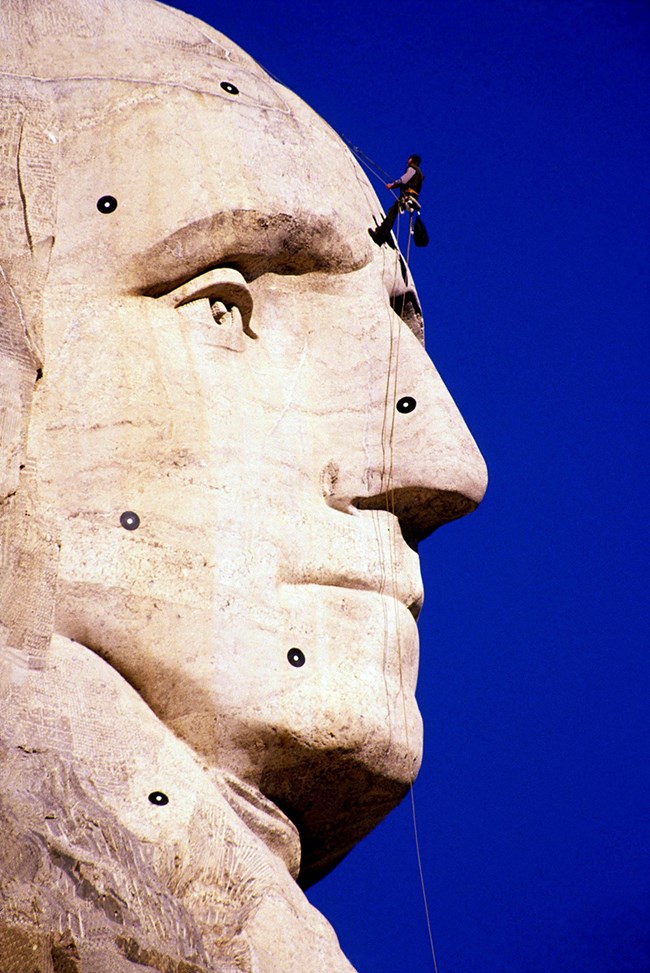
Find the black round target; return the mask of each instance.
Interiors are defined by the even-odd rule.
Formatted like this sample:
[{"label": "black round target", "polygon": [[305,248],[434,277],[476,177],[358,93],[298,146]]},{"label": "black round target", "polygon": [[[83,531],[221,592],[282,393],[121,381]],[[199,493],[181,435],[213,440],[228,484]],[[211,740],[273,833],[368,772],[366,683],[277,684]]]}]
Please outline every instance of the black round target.
[{"label": "black round target", "polygon": [[113,196],[105,195],[100,198],[97,202],[97,208],[101,213],[108,214],[114,212],[118,205],[117,201]]},{"label": "black round target", "polygon": [[124,511],[120,517],[120,523],[123,528],[130,531],[135,530],[140,526],[140,518],[134,511]]},{"label": "black round target", "polygon": [[225,81],[221,83],[220,87],[228,93],[234,95],[239,94],[239,90],[234,84]]},{"label": "black round target", "polygon": [[416,407],[416,400],[410,396],[406,396],[399,399],[396,405],[397,411],[401,413],[409,413],[413,411]]},{"label": "black round target", "polygon": [[155,791],[149,794],[148,798],[151,803],[157,806],[163,806],[169,804],[169,798],[163,793],[159,791]]},{"label": "black round target", "polygon": [[299,649],[294,647],[290,649],[287,655],[288,660],[291,665],[295,667],[302,667],[305,663],[306,659],[304,653]]}]

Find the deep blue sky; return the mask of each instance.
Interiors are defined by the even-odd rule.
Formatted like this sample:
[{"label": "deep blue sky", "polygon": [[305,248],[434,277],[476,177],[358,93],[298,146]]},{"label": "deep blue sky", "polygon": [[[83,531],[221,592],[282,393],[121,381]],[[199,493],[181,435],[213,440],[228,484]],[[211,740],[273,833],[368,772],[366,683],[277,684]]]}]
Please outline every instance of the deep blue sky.
[{"label": "deep blue sky", "polygon": [[[439,973],[648,973],[650,969],[650,765],[647,636],[647,444],[643,429],[648,370],[650,179],[650,5],[642,0],[354,0],[270,0],[176,0],[175,5],[202,18],[240,44],[383,168],[398,176],[407,153],[420,152],[426,177],[423,199],[431,246],[412,254],[411,264],[425,312],[428,347],[488,460],[492,483],[481,511],[436,533],[422,548],[427,599],[422,621],[422,667],[418,694],[426,725],[425,762],[414,792]],[[334,924],[346,953],[361,973],[418,973],[432,971],[408,800],[309,895]]]}]

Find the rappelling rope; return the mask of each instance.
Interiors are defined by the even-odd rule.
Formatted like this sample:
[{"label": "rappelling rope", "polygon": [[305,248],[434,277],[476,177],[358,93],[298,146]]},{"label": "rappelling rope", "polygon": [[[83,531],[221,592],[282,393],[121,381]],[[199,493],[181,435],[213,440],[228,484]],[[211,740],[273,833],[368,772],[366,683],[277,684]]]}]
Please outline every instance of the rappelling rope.
[{"label": "rappelling rope", "polygon": [[[378,179],[385,184],[386,179],[391,180],[391,176],[369,157],[344,134],[334,129],[336,133],[348,147],[352,152],[360,163]],[[267,68],[263,69],[279,84],[286,87],[283,81],[281,80]],[[390,189],[393,196],[397,198],[397,193]]]},{"label": "rappelling rope", "polygon": [[[382,427],[382,487],[386,500],[386,510],[397,520],[395,513],[395,499],[393,487],[393,464],[395,421],[398,387],[399,352],[402,321],[393,309],[389,307],[389,336],[388,367]],[[438,973],[438,969],[419,839],[419,833],[412,776],[409,778],[409,790],[416,856],[430,949],[434,973]],[[402,649],[397,608],[396,532],[393,528],[390,549],[390,572],[393,590],[393,603],[395,607],[395,627],[398,656],[400,693],[407,753],[410,749],[406,703],[403,679]],[[341,136],[361,165],[385,185],[384,177],[390,180],[390,176],[361,150],[342,134]],[[405,260],[408,275],[413,223],[417,213],[408,212],[408,238]],[[396,293],[396,287],[400,265],[400,256],[397,250],[394,266],[392,293]],[[397,213],[395,236],[399,240],[401,209]],[[394,325],[397,317],[397,340],[394,336]],[[389,404],[391,418],[387,436]],[[382,572],[382,584],[385,585],[386,574]],[[395,361],[393,370],[393,347],[395,347]],[[397,192],[390,191],[394,198],[398,198]],[[379,551],[384,550],[380,540]],[[388,628],[386,624],[386,639],[388,636]],[[388,465],[386,461],[386,452],[388,452]],[[388,617],[384,611],[385,623]]]},{"label": "rappelling rope", "polygon": [[[409,786],[410,800],[412,815],[415,847],[428,935],[434,971],[438,973],[438,969],[429,910],[423,865],[421,856],[416,808],[413,783],[411,779]],[[400,681],[405,730],[408,745],[408,728],[405,698],[401,677],[401,647],[398,634],[398,650],[400,654]],[[408,272],[413,222],[416,214],[409,212],[409,218],[407,250],[405,260]],[[394,493],[391,489],[393,513],[394,516]],[[397,394],[395,394],[395,400],[393,404],[393,417],[395,412]],[[397,390],[397,373],[398,361],[396,361],[396,374],[395,387]],[[399,225],[399,213],[398,215],[398,229]],[[401,324],[397,326],[401,330]]]},{"label": "rappelling rope", "polygon": [[361,149],[353,144],[345,135],[341,134],[341,138],[345,141],[349,148],[352,150],[359,160],[364,162],[367,166],[369,168],[386,179],[391,179],[390,174],[384,170],[376,163]]},{"label": "rappelling rope", "polygon": [[[395,629],[398,657],[400,694],[407,755],[410,751],[407,710],[403,678],[403,661],[398,612],[397,583],[397,550],[395,500],[393,485],[394,444],[401,333],[403,322],[393,308],[389,308],[389,335],[388,366],[382,426],[382,465],[381,488],[385,495],[386,511],[391,514],[393,527],[390,541],[389,570],[393,596]],[[409,774],[409,789],[415,848],[429,942],[434,972],[438,972],[419,838],[419,833],[413,785],[413,777]],[[401,258],[397,250],[394,265],[392,293],[396,293]],[[413,215],[409,213],[408,240],[405,261],[408,273]],[[401,211],[398,211],[395,236],[399,239],[399,231]],[[385,267],[386,255],[382,247],[383,262]],[[386,576],[384,572],[381,583],[385,583]],[[384,549],[380,539],[380,552]],[[397,322],[397,336],[394,331]],[[388,639],[388,626],[385,630]]]},{"label": "rappelling rope", "polygon": [[[382,427],[382,468],[381,481],[383,490],[385,482],[386,510],[395,517],[395,501],[392,487],[393,469],[393,450],[399,356],[399,342],[401,327],[399,316],[389,307],[389,361]],[[416,854],[429,941],[434,971],[438,973],[438,969],[434,944],[420,847],[412,776],[409,781],[409,787]],[[339,137],[343,140],[362,166],[386,186],[386,179],[391,180],[391,176],[355,145],[342,133],[338,132]],[[389,464],[388,479],[386,475],[385,437],[390,393],[393,339],[393,327],[395,316],[399,320],[397,335],[390,430],[388,438]],[[396,617],[396,634],[398,653],[400,687],[407,751],[409,751],[408,725],[403,680],[401,641]],[[397,575],[395,561],[396,544],[395,533],[393,529],[390,564],[394,595],[397,590]],[[405,263],[408,273],[413,214],[409,214],[409,236]],[[396,288],[399,260],[399,255],[394,265],[393,294]],[[384,631],[388,634],[387,609],[384,606]],[[380,535],[378,543],[383,572],[382,541]],[[398,211],[396,233],[398,238],[401,211]],[[276,82],[283,85],[282,81],[269,71],[265,69]],[[398,199],[398,193],[391,189],[391,196]],[[385,589],[385,573],[383,573],[381,586]],[[387,256],[383,255],[384,267]],[[397,607],[397,598],[393,601]]]},{"label": "rappelling rope", "polygon": [[[393,482],[393,464],[395,421],[398,387],[399,350],[402,322],[399,315],[389,306],[389,334],[388,367],[381,436],[382,459],[381,488],[386,500],[386,510],[396,521]],[[421,853],[413,783],[413,778],[409,775],[409,790],[416,856],[430,949],[434,973],[438,973],[438,969]],[[410,750],[406,702],[403,681],[402,650],[397,610],[396,532],[393,528],[390,547],[390,571],[395,609],[395,627],[398,656],[400,692],[407,754]],[[340,132],[338,133],[362,166],[385,186],[385,180],[392,177],[379,166]],[[408,220],[409,224],[405,263],[408,276],[413,222],[417,214],[409,212]],[[394,270],[392,293],[396,293],[401,258],[397,249]],[[380,525],[377,524],[379,553],[382,561],[383,544]],[[399,239],[401,210],[398,210],[394,236]],[[388,638],[387,605],[384,609],[385,638]],[[382,569],[382,590],[386,588],[386,572]],[[382,258],[385,269],[387,256],[382,246]],[[394,326],[397,318],[397,339],[394,334]],[[389,190],[394,198],[399,198],[394,190]],[[389,404],[391,418],[388,422]]]},{"label": "rappelling rope", "polygon": [[[356,146],[342,133],[338,133],[341,138],[355,156],[360,164],[372,174],[379,181],[386,187],[386,180],[392,181],[389,174],[370,159],[360,148]],[[395,199],[399,196],[392,188],[390,191]]]}]

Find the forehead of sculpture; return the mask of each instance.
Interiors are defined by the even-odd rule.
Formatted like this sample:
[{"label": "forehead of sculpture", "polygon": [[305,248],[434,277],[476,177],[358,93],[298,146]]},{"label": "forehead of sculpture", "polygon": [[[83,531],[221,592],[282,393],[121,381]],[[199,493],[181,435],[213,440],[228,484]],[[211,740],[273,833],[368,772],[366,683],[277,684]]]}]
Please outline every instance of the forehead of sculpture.
[{"label": "forehead of sculpture", "polygon": [[[190,237],[190,250],[210,232],[243,239],[244,259],[251,257],[247,235],[259,242],[264,233],[278,231],[281,252],[291,251],[280,270],[301,272],[328,267],[346,271],[368,260],[365,224],[373,209],[372,193],[335,133],[298,97],[270,78],[249,56],[222,35],[192,17],[151,0],[7,0],[0,12],[0,30],[4,36],[5,87],[13,88],[13,104],[30,102],[29,119],[35,114],[40,135],[39,170],[52,170],[57,199],[57,252],[78,270],[76,247],[83,249],[93,238],[83,221],[98,222],[97,201],[109,195],[120,203],[115,217],[99,216],[107,269],[123,256],[131,263],[128,285],[148,286],[159,284],[158,260],[170,259],[179,273],[178,255]],[[339,201],[343,184],[361,198],[341,216]],[[294,255],[307,253],[304,236],[307,231],[317,255],[299,267]],[[50,103],[58,118],[43,124],[42,102]],[[218,261],[235,256],[224,251],[200,258]],[[247,212],[224,234],[233,212]],[[38,93],[38,111],[32,112],[34,88]],[[123,222],[130,217],[127,236]]]},{"label": "forehead of sculpture", "polygon": [[[82,76],[112,78],[124,71],[138,80],[164,79],[181,83],[186,73],[196,74],[197,59],[204,59],[206,67],[223,62],[263,74],[254,60],[230,40],[192,16],[153,0],[55,0],[2,0],[0,7],[0,38],[3,72],[52,79],[62,79]],[[186,53],[192,55],[191,65],[185,57]]]},{"label": "forehead of sculpture", "polygon": [[[269,111],[238,96],[207,97],[185,89],[102,81],[93,83],[63,82],[65,117],[60,117],[57,140],[60,156],[57,180],[57,232],[52,268],[58,280],[112,292],[156,293],[164,285],[177,285],[212,266],[230,264],[250,279],[264,272],[299,273],[322,270],[343,274],[364,265],[371,257],[366,227],[372,212],[371,190],[357,177],[354,161],[331,129],[294,96],[290,112]],[[355,206],[341,207],[341,186],[348,182]]]}]

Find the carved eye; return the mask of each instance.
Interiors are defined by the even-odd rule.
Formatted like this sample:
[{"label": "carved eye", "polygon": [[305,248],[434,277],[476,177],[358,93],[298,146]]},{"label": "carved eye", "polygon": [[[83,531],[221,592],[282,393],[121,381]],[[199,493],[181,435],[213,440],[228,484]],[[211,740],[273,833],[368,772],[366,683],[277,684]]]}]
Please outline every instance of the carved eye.
[{"label": "carved eye", "polygon": [[218,328],[223,329],[223,334],[215,336],[216,343],[238,350],[243,350],[237,342],[237,336],[244,334],[253,339],[258,337],[250,327],[253,310],[253,299],[245,279],[239,272],[231,268],[217,268],[200,275],[156,299],[167,305],[179,309],[186,308],[189,313],[197,311],[201,315],[207,312]]}]

